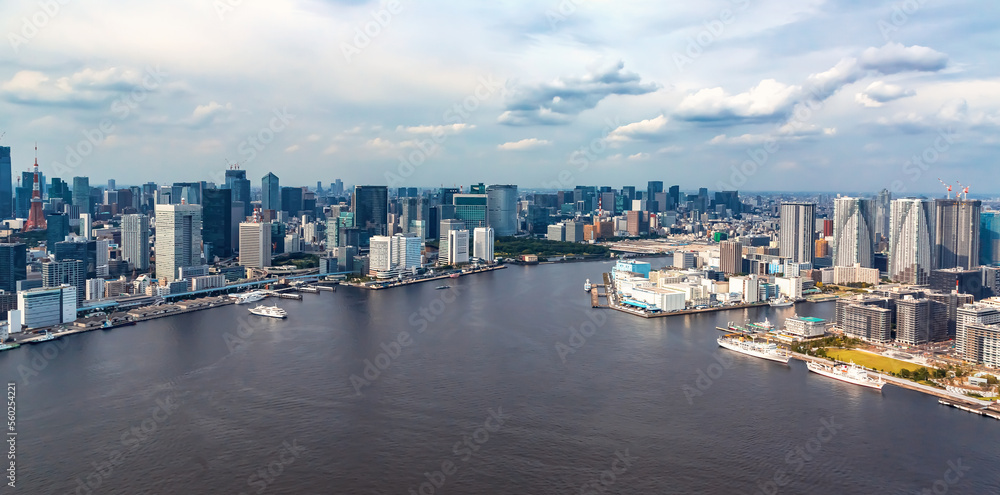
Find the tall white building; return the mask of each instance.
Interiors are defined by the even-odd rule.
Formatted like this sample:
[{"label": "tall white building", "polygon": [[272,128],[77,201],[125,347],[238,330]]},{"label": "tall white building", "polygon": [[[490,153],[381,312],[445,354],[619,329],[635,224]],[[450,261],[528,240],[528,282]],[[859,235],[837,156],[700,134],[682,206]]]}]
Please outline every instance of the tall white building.
[{"label": "tall white building", "polygon": [[815,218],[815,203],[782,203],[781,208],[780,219],[779,250],[781,256],[790,258],[794,263],[811,263],[813,259],[814,248],[813,237]]},{"label": "tall white building", "polygon": [[934,202],[926,199],[898,199],[891,202],[890,211],[888,274],[890,279],[897,282],[922,285],[928,283],[930,273],[935,267],[935,231],[936,214]]},{"label": "tall white building", "polygon": [[476,228],[473,233],[474,235],[473,246],[473,256],[489,263],[495,262],[494,250],[495,230],[489,226],[485,228]]},{"label": "tall white building", "polygon": [[141,272],[149,269],[150,250],[149,227],[149,216],[142,214],[127,214],[122,216],[121,230],[122,242],[122,258],[127,261],[137,270]]},{"label": "tall white building", "polygon": [[441,265],[447,265],[452,264],[449,257],[451,252],[450,247],[451,238],[450,237],[449,232],[456,230],[465,230],[465,225],[464,221],[451,219],[445,219],[440,221],[439,263]]},{"label": "tall white building", "polygon": [[92,236],[92,228],[93,222],[92,215],[88,213],[81,213],[79,219],[80,235],[87,240],[91,240]]},{"label": "tall white building", "polygon": [[96,277],[105,278],[109,276],[110,246],[110,241],[106,239],[100,239],[95,241],[96,254],[95,259],[95,265]]},{"label": "tall white building", "polygon": [[448,249],[447,264],[454,265],[465,264],[469,263],[470,258],[469,253],[469,230],[454,230],[448,231]]},{"label": "tall white building", "polygon": [[262,268],[271,266],[272,252],[272,229],[271,224],[258,221],[240,222],[239,231],[239,265],[254,268]]},{"label": "tall white building", "polygon": [[90,279],[86,280],[86,300],[89,301],[99,300],[104,298],[105,288],[106,283],[104,279],[99,278],[95,279]]},{"label": "tall white building", "polygon": [[370,240],[370,259],[369,274],[384,278],[389,278],[397,276],[405,272],[412,272],[421,267],[421,252],[423,245],[423,240],[418,234],[407,233],[405,234],[396,234],[392,236],[373,236]]},{"label": "tall white building", "polygon": [[162,204],[155,207],[156,219],[156,239],[155,243],[156,259],[156,271],[157,277],[166,278],[168,282],[176,281],[179,268],[185,266],[201,265],[202,243],[202,209],[201,205],[177,204]]},{"label": "tall white building", "polygon": [[832,248],[834,266],[852,266],[857,263],[864,268],[872,268],[874,263],[874,201],[869,199],[845,197],[835,199],[835,205],[833,233],[834,240]]},{"label": "tall white building", "polygon": [[29,329],[49,326],[72,322],[76,319],[77,307],[77,288],[69,285],[64,285],[59,287],[34,289],[18,292],[18,307],[21,313],[21,326]]}]

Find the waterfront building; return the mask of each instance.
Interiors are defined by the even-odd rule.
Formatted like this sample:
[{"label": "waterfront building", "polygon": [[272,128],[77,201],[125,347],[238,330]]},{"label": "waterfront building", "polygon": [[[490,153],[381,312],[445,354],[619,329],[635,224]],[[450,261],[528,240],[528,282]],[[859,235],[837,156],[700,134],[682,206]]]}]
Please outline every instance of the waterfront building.
[{"label": "waterfront building", "polygon": [[495,233],[494,229],[490,227],[484,228],[476,228],[473,233],[473,256],[488,263],[492,263],[495,261],[494,252]]},{"label": "waterfront building", "polygon": [[30,329],[68,323],[75,321],[77,317],[77,288],[69,285],[64,285],[59,287],[34,289],[18,293],[18,307],[20,311],[20,323],[23,328]]},{"label": "waterfront building", "polygon": [[171,282],[177,279],[178,269],[185,266],[201,265],[202,246],[202,209],[201,205],[176,204],[160,204],[155,207],[156,231],[155,249],[156,255],[156,276]]},{"label": "waterfront building", "polygon": [[878,343],[885,343],[891,340],[892,311],[889,307],[890,301],[886,298],[866,298],[859,296],[859,299],[840,299],[836,302],[835,315],[836,313],[835,324],[848,336]]},{"label": "waterfront building", "polygon": [[547,234],[546,239],[552,241],[566,241],[566,227],[564,223],[556,223],[558,224],[549,225],[547,228]]},{"label": "waterfront building", "polygon": [[809,338],[821,337],[825,335],[826,323],[824,319],[812,317],[805,317],[794,315],[784,320],[785,327],[784,332],[798,337]]},{"label": "waterfront building", "polygon": [[955,348],[962,356],[965,361],[980,362],[980,344],[977,336],[970,340],[968,329],[970,325],[988,326],[1000,323],[1000,305],[985,303],[977,303],[973,304],[965,304],[957,308],[957,318]]},{"label": "waterfront building", "polygon": [[584,238],[584,224],[581,222],[571,220],[571,221],[564,222],[566,235],[565,237],[565,241],[570,242],[583,242]]},{"label": "waterfront building", "polygon": [[448,264],[453,265],[467,264],[469,261],[469,230],[452,230],[448,231]]},{"label": "waterfront building", "polygon": [[105,279],[88,279],[86,282],[86,301],[95,301],[103,299],[104,297],[106,287],[106,283]]},{"label": "waterfront building", "polygon": [[439,256],[438,261],[440,265],[448,265],[452,264],[450,256],[453,251],[451,248],[452,239],[449,232],[456,230],[465,230],[465,224],[462,220],[446,219],[440,222]]},{"label": "waterfront building", "polygon": [[930,342],[931,330],[930,326],[931,320],[931,307],[932,301],[928,299],[918,299],[908,295],[896,302],[897,317],[896,315],[897,326],[896,341],[913,346]]},{"label": "waterfront building", "polygon": [[845,197],[835,199],[833,243],[832,250],[834,266],[853,266],[856,262],[864,268],[872,268],[874,251],[874,232],[873,217],[874,201],[869,199]]},{"label": "waterfront building", "polygon": [[788,276],[784,277],[775,277],[775,284],[778,288],[779,294],[783,295],[788,298],[794,300],[801,299],[803,295],[803,279],[799,276]]},{"label": "waterfront building", "polygon": [[781,205],[779,241],[779,250],[781,256],[790,258],[793,262],[802,263],[812,263],[814,251],[813,237],[815,218],[815,203],[798,203],[785,203]]}]

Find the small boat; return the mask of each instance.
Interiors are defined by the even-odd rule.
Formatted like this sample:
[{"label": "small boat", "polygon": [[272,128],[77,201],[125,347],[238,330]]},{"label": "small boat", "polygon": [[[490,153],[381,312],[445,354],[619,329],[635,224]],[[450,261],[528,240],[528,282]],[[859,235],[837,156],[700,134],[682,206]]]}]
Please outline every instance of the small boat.
[{"label": "small boat", "polygon": [[591,284],[589,279],[587,279],[584,285],[584,288],[586,292],[590,292],[592,288],[592,284]]},{"label": "small boat", "polygon": [[0,344],[0,351],[3,351],[16,348],[20,346],[20,344],[14,343],[10,344]]},{"label": "small boat", "polygon": [[440,285],[442,286],[437,286],[435,289],[437,290],[450,289],[451,287],[452,286],[444,285]]},{"label": "small boat", "polygon": [[460,274],[456,273],[454,273],[448,276],[451,278],[459,278],[460,276]]},{"label": "small boat", "polygon": [[259,306],[249,309],[249,312],[255,315],[276,318],[283,319],[287,317],[287,312],[283,309],[276,306],[257,305]]},{"label": "small boat", "polygon": [[45,342],[53,340],[57,338],[56,334],[54,334],[50,331],[46,330],[43,335],[42,338],[37,339],[35,342]]}]

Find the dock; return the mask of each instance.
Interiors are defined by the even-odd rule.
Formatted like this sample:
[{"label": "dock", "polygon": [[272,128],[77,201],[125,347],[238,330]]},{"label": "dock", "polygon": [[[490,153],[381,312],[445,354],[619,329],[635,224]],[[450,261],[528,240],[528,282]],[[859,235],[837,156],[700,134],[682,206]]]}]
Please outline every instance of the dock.
[{"label": "dock", "polygon": [[964,404],[954,401],[939,399],[939,404],[940,404],[955,408],[974,414],[995,419],[1000,420],[1000,413],[992,410],[988,406]]}]

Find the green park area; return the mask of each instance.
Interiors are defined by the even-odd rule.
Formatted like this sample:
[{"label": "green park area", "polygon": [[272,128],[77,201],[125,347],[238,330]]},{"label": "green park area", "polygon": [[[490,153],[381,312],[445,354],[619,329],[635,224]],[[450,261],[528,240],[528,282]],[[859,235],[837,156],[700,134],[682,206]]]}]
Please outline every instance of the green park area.
[{"label": "green park area", "polygon": [[875,370],[881,370],[898,374],[904,369],[911,371],[918,369],[919,365],[856,350],[836,349],[826,349],[826,355],[830,358],[846,363],[853,362],[864,367]]},{"label": "green park area", "polygon": [[536,239],[509,237],[500,237],[495,240],[494,250],[497,256],[512,256],[534,254],[544,257],[550,257],[567,255],[582,256],[586,255],[608,257],[610,249],[602,245],[557,241],[552,241],[544,239]]}]

